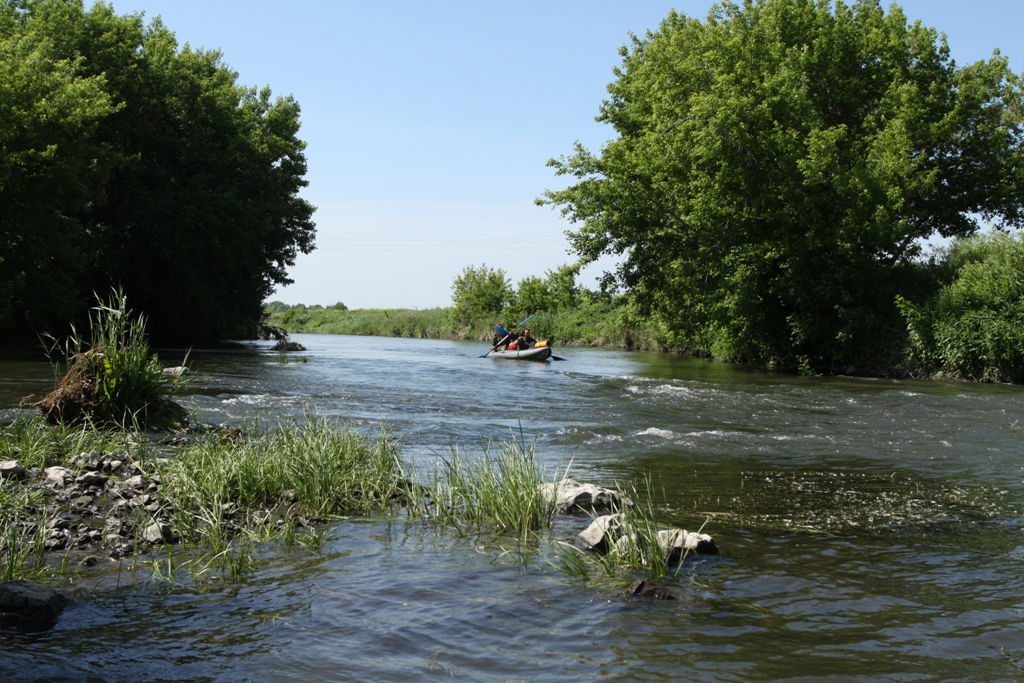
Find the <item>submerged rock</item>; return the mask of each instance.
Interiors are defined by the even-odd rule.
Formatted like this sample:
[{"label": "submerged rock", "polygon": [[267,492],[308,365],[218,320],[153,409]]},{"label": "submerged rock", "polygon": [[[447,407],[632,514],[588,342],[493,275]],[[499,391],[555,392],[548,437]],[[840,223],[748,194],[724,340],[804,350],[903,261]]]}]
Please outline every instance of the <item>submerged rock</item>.
[{"label": "submerged rock", "polygon": [[0,583],[0,619],[31,624],[44,624],[54,622],[63,610],[71,601],[55,590],[23,580]]},{"label": "submerged rock", "polygon": [[583,483],[571,478],[565,478],[558,482],[546,483],[541,485],[540,492],[545,505],[553,505],[557,514],[613,512],[632,505],[632,501],[621,496],[618,491],[587,483]]},{"label": "submerged rock", "polygon": [[670,562],[678,561],[682,556],[688,552],[711,555],[718,555],[719,551],[713,537],[707,534],[692,532],[677,528],[658,531],[658,542]]},{"label": "submerged rock", "polygon": [[627,595],[654,598],[652,599],[671,600],[676,599],[675,595],[668,589],[662,585],[649,580],[637,580],[626,589]]}]

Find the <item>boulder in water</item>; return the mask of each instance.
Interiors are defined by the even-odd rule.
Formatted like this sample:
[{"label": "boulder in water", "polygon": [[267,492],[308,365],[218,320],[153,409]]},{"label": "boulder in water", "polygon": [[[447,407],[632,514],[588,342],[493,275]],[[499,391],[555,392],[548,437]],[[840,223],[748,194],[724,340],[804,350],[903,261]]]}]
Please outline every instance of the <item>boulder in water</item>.
[{"label": "boulder in water", "polygon": [[55,622],[58,616],[71,601],[53,589],[22,580],[0,583],[0,619],[29,624],[46,624]]},{"label": "boulder in water", "polygon": [[553,505],[557,514],[592,513],[613,512],[632,505],[632,501],[620,495],[618,491],[587,483],[583,483],[571,478],[565,478],[558,482],[546,483],[541,485],[540,490],[541,495],[546,505]]}]

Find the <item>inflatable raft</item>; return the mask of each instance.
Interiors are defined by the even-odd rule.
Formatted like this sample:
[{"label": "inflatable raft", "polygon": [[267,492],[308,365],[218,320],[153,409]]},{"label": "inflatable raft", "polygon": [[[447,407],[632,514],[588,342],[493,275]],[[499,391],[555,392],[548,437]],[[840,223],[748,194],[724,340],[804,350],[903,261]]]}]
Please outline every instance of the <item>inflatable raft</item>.
[{"label": "inflatable raft", "polygon": [[488,354],[488,357],[494,358],[540,361],[546,361],[552,356],[552,349],[548,346],[544,346],[521,350],[515,350],[493,351]]}]

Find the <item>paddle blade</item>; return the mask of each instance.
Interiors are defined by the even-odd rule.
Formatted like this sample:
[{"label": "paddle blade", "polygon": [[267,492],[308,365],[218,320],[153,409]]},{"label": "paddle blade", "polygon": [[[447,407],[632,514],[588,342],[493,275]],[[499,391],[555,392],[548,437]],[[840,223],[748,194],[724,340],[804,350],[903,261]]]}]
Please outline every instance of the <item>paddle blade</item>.
[{"label": "paddle blade", "polygon": [[496,326],[496,330],[498,334],[505,336],[507,336],[509,333],[504,329],[500,326]]},{"label": "paddle blade", "polygon": [[553,355],[549,357],[551,358],[550,359],[554,361],[564,361],[568,359]]}]

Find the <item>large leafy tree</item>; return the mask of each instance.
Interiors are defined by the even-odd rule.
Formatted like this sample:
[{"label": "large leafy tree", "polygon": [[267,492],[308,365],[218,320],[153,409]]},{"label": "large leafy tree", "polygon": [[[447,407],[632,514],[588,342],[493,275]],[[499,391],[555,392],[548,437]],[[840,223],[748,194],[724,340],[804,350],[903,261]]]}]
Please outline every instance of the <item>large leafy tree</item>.
[{"label": "large leafy tree", "polygon": [[[45,148],[52,157],[86,165],[89,173],[69,174],[53,163],[29,179],[17,163],[9,177],[0,175],[0,194],[16,193],[19,185],[45,182],[57,190],[38,193],[44,206],[46,195],[70,198],[49,205],[49,219],[33,222],[17,211],[3,217],[4,235],[12,235],[0,258],[26,261],[21,283],[6,279],[1,285],[32,293],[51,280],[40,266],[53,258],[46,250],[18,257],[8,245],[25,240],[45,244],[49,232],[64,222],[75,235],[73,258],[68,258],[62,296],[70,304],[91,300],[92,292],[121,287],[135,310],[147,313],[152,334],[161,342],[210,340],[238,333],[260,321],[262,302],[277,285],[289,283],[286,270],[299,252],[307,253],[314,247],[313,207],[299,196],[306,170],[303,142],[298,139],[299,106],[291,97],[273,99],[269,89],[258,90],[241,86],[218,52],[179,47],[173,34],[157,20],[146,26],[139,15],[117,16],[110,6],[99,2],[86,11],[80,0],[2,0],[2,37],[19,45],[28,37],[46,48],[45,57],[82,94],[77,116],[55,115],[50,118],[70,131]],[[35,332],[68,320],[65,312],[54,312],[49,321],[31,320],[20,306],[0,325]],[[40,110],[53,109],[43,93],[33,100]],[[42,115],[29,112],[29,125],[37,125]],[[13,133],[16,144],[27,145],[20,130]],[[3,53],[5,68],[17,68]]]},{"label": "large leafy tree", "polygon": [[467,325],[480,318],[496,318],[509,303],[514,293],[504,270],[490,268],[482,263],[479,267],[466,266],[453,282],[452,289],[453,315],[459,324]]},{"label": "large leafy tree", "polygon": [[577,178],[568,189],[547,192],[544,198],[580,226],[569,235],[584,263],[612,253],[621,259],[613,281],[630,289],[644,309],[660,317],[678,345],[736,359],[775,361],[824,368],[842,363],[878,360],[905,329],[895,305],[896,295],[914,296],[920,285],[920,239],[937,234],[953,238],[974,233],[980,219],[1018,226],[1022,220],[1021,83],[999,56],[961,68],[950,58],[944,39],[918,22],[911,25],[897,5],[885,12],[876,0],[863,0],[852,5],[826,0],[750,0],[716,6],[704,22],[672,12],[656,31],[622,49],[623,64],[597,119],[613,126],[617,134],[597,155],[578,146],[573,156],[551,161],[558,174]]},{"label": "large leafy tree", "polygon": [[100,121],[113,111],[102,75],[83,75],[82,56],[69,53],[35,22],[28,22],[24,8],[10,2],[0,3],[0,332],[45,329],[58,320],[70,320],[83,305],[76,289],[83,267],[81,256],[88,237],[78,215],[101,190],[106,156],[94,140]]}]

